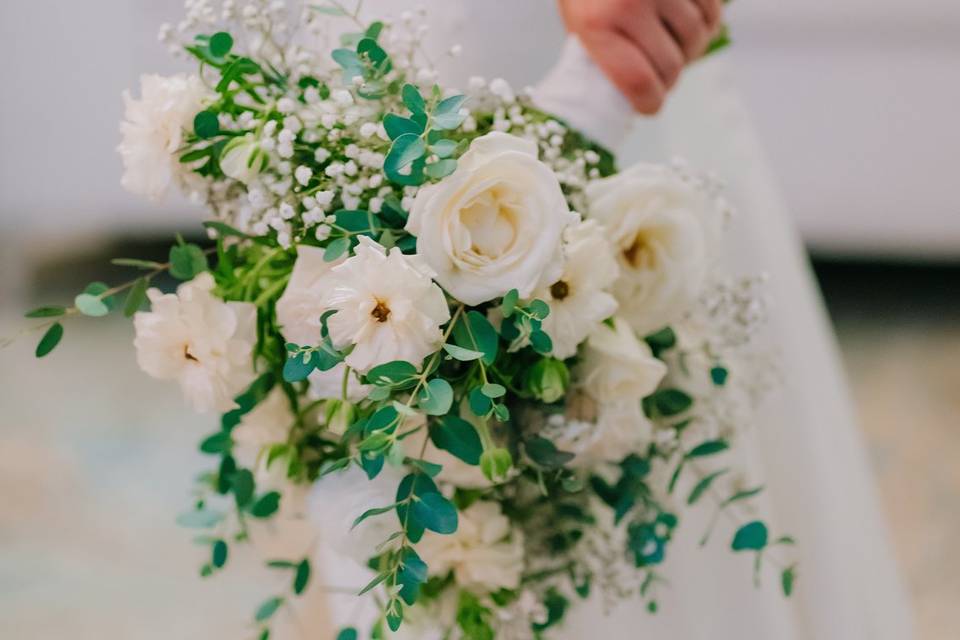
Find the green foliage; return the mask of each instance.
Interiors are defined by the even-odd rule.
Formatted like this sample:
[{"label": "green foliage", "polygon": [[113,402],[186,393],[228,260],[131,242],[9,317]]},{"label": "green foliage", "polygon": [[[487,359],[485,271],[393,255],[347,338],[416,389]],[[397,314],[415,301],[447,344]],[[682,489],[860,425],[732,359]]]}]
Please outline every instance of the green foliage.
[{"label": "green foliage", "polygon": [[201,248],[194,244],[187,244],[182,242],[171,247],[169,255],[170,267],[169,272],[174,278],[185,281],[191,280],[200,273],[208,269],[207,257]]},{"label": "green foliage", "polygon": [[564,362],[553,358],[545,358],[537,361],[529,370],[526,377],[527,386],[536,398],[548,404],[556,402],[563,398],[570,384],[570,373]]},{"label": "green foliage", "polygon": [[84,315],[92,317],[101,317],[107,315],[113,308],[115,304],[115,298],[111,295],[106,295],[109,291],[109,287],[105,284],[101,282],[94,282],[87,286],[84,291],[75,297],[74,304],[78,311]]},{"label": "green foliage", "polygon": [[67,311],[66,307],[60,306],[47,306],[34,309],[26,313],[24,317],[33,319],[42,318],[59,317],[65,315]]},{"label": "green foliage", "polygon": [[456,416],[448,415],[433,425],[430,430],[430,438],[436,447],[446,451],[468,464],[478,465],[483,451],[483,446],[479,436],[472,424]]},{"label": "green foliage", "polygon": [[219,120],[216,113],[207,110],[199,112],[195,117],[193,123],[195,135],[202,139],[208,139],[216,137],[220,132]]},{"label": "green foliage", "polygon": [[36,358],[42,358],[52,352],[62,339],[64,331],[63,325],[59,322],[54,322],[46,331],[36,347],[35,354]]},{"label": "green foliage", "polygon": [[358,631],[354,628],[350,627],[341,630],[338,634],[336,640],[358,640]]},{"label": "green foliage", "polygon": [[792,565],[782,570],[781,575],[781,585],[783,593],[786,597],[790,597],[793,592],[796,579],[796,565]]},{"label": "green foliage", "polygon": [[455,344],[459,347],[484,354],[482,360],[485,365],[491,365],[495,362],[498,351],[498,336],[496,331],[484,315],[477,311],[471,310],[459,318],[453,330],[452,336]]},{"label": "green foliage", "polygon": [[261,604],[258,608],[255,614],[255,618],[256,622],[263,622],[271,618],[276,612],[285,602],[284,598],[280,597],[272,597]]},{"label": "green foliage", "polygon": [[645,341],[651,349],[654,356],[659,358],[664,352],[673,348],[676,344],[677,339],[675,333],[672,328],[666,327],[645,337]]},{"label": "green foliage", "polygon": [[729,374],[728,370],[724,367],[718,365],[711,368],[710,373],[711,379],[715,386],[721,387],[726,384]]},{"label": "green foliage", "polygon": [[254,517],[262,519],[268,518],[278,511],[281,495],[276,490],[265,494],[256,500],[250,508],[250,512]]},{"label": "green foliage", "polygon": [[495,634],[493,626],[494,618],[493,612],[481,603],[477,596],[465,590],[461,590],[458,598],[456,618],[457,625],[462,632],[464,637],[473,640],[494,640]]},{"label": "green foliage", "polygon": [[454,505],[439,493],[430,492],[414,500],[411,513],[411,517],[426,529],[441,534],[452,534],[457,530],[458,518],[457,511]]},{"label": "green foliage", "polygon": [[740,527],[735,534],[730,547],[735,551],[741,551],[748,550],[759,551],[765,548],[768,542],[768,530],[766,525],[760,521],[752,521]]},{"label": "green foliage", "polygon": [[427,581],[428,566],[412,548],[406,546],[400,554],[400,569],[397,575],[397,584],[401,586],[399,594],[408,605],[413,605],[417,600],[420,591],[421,585]]},{"label": "green foliage", "polygon": [[485,477],[492,482],[500,482],[504,481],[513,465],[513,459],[508,449],[502,448],[492,448],[484,451],[480,458],[480,467]]},{"label": "green foliage", "polygon": [[573,459],[575,455],[571,453],[560,451],[553,442],[545,438],[537,436],[529,439],[524,442],[524,446],[528,457],[537,465],[544,468],[551,469],[562,467]]},{"label": "green foliage", "polygon": [[710,487],[716,479],[729,471],[729,469],[723,469],[709,474],[700,479],[691,491],[687,500],[687,505],[694,505]]},{"label": "green foliage", "polygon": [[434,378],[421,388],[419,392],[417,401],[418,407],[428,415],[441,416],[447,414],[450,410],[453,402],[454,394],[453,390],[449,382],[441,378]]},{"label": "green foliage", "polygon": [[131,288],[127,296],[124,306],[124,316],[130,318],[143,307],[147,300],[147,290],[149,285],[149,281],[145,276],[137,279],[135,283]]},{"label": "green foliage", "polygon": [[667,388],[659,390],[644,399],[644,408],[649,418],[655,419],[661,417],[674,417],[684,413],[690,409],[693,405],[693,398],[683,391],[678,389]]}]

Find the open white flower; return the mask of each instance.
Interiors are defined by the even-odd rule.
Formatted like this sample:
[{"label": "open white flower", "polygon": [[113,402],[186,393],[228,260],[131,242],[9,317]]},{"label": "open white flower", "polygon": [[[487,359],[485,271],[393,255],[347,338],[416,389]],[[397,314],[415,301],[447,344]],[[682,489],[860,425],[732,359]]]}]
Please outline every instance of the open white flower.
[{"label": "open white flower", "polygon": [[431,280],[432,272],[415,256],[404,256],[398,248],[388,251],[364,235],[355,250],[355,254],[330,271],[328,291],[324,298],[324,307],[336,311],[328,320],[330,337],[337,348],[356,345],[345,361],[353,369],[364,373],[376,365],[403,359],[416,365],[442,346],[442,333],[440,327],[451,318],[443,291]]},{"label": "open white flower", "polygon": [[582,361],[577,372],[580,384],[594,400],[603,404],[624,401],[638,401],[654,391],[667,373],[666,365],[654,357],[648,345],[637,338],[635,332],[620,315],[611,320],[612,327],[605,323],[598,325],[586,341]]},{"label": "open white flower", "polygon": [[665,166],[640,164],[616,175],[591,182],[586,189],[590,216],[603,224],[616,247],[621,274],[614,291],[620,305],[620,312],[638,332],[646,334],[660,329],[677,319],[694,301],[702,286],[717,239],[721,218],[704,193],[686,182],[673,170]]},{"label": "open white flower", "polygon": [[576,216],[570,212],[556,176],[550,168],[538,160],[536,143],[507,134],[494,132],[476,139],[460,159],[456,171],[439,183],[419,189],[406,227],[417,239],[417,252],[437,274],[436,280],[456,298],[469,305],[476,305],[502,295],[515,288],[526,298],[540,285],[554,282],[562,262],[561,233],[566,226],[576,221]]},{"label": "open white flower", "polygon": [[151,312],[138,312],[134,319],[136,337],[134,342],[139,367],[154,378],[178,380],[184,394],[195,409],[201,412],[229,410],[235,406],[234,397],[244,391],[254,378],[252,354],[256,339],[256,307],[250,303],[224,302],[212,294],[215,283],[211,275],[205,271],[191,281],[180,285],[176,294],[164,294],[156,289],[149,289],[148,295],[152,305]]},{"label": "open white flower", "polygon": [[416,546],[417,551],[429,568],[430,575],[442,576],[452,571],[456,582],[460,587],[480,593],[488,593],[503,589],[517,589],[524,566],[524,553],[522,532],[512,528],[509,519],[502,514],[499,503],[484,501],[479,501],[459,513],[458,531],[448,536],[427,532]]},{"label": "open white flower", "polygon": [[552,355],[557,358],[565,359],[575,355],[579,344],[604,320],[612,316],[617,311],[617,302],[609,290],[617,278],[619,271],[611,246],[605,237],[602,228],[594,221],[586,221],[567,228],[564,235],[565,241],[563,271],[557,280],[535,292],[532,297],[545,300],[550,305],[550,313],[541,326],[553,341]]},{"label": "open white flower", "polygon": [[189,130],[197,113],[202,110],[203,101],[210,94],[198,77],[180,74],[170,77],[144,75],[140,77],[141,99],[134,99],[128,91],[123,94],[126,108],[125,119],[121,126],[122,141],[117,149],[122,157],[125,170],[121,184],[130,192],[156,200],[162,199],[172,183],[179,182],[188,172],[188,168],[180,162],[177,153],[183,143],[185,130]]},{"label": "open white flower", "polygon": [[297,258],[286,288],[276,304],[276,315],[279,328],[285,340],[303,346],[315,346],[321,342],[321,318],[326,310],[322,301],[330,286],[328,278],[331,268],[340,262],[328,262],[324,260],[325,249],[301,244],[297,249]]}]

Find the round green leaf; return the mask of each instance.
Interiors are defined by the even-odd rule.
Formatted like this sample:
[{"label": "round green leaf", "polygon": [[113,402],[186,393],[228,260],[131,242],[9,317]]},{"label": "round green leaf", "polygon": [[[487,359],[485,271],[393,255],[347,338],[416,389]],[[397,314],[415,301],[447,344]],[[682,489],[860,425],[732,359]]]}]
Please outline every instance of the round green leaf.
[{"label": "round green leaf", "polygon": [[418,399],[418,405],[423,411],[429,415],[445,415],[450,411],[453,401],[454,395],[452,387],[446,380],[439,378],[433,378],[426,386],[421,389]]},{"label": "round green leaf", "polygon": [[82,293],[77,296],[74,301],[75,306],[82,314],[93,317],[99,317],[107,315],[110,310],[106,303],[97,295],[86,293]]},{"label": "round green leaf", "polygon": [[765,524],[760,521],[754,521],[744,525],[737,531],[731,544],[731,548],[735,551],[752,550],[759,551],[766,547],[768,539],[768,530]]},{"label": "round green leaf", "polygon": [[229,53],[233,46],[234,42],[233,38],[229,33],[223,32],[217,32],[210,38],[209,45],[210,53],[217,58],[223,58]]},{"label": "round green leaf", "polygon": [[210,111],[201,111],[194,117],[194,130],[197,136],[203,139],[208,139],[217,135],[220,131],[218,118],[216,114]]}]

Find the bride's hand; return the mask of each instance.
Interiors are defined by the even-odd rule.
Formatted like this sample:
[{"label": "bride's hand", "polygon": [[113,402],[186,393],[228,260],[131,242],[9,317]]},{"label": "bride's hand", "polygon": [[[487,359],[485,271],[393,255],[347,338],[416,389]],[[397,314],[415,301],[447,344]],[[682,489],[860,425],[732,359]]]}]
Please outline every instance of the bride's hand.
[{"label": "bride's hand", "polygon": [[722,15],[722,0],[558,0],[563,18],[568,30],[577,35],[594,60],[640,113],[653,114],[660,109],[667,93],[676,82],[686,64],[702,56],[719,27]]}]

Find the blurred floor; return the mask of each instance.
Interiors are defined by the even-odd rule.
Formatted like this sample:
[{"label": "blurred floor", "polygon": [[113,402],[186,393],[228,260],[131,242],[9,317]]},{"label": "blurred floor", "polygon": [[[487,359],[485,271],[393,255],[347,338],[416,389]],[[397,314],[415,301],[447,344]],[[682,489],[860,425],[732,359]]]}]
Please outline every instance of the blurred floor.
[{"label": "blurred floor", "polygon": [[[204,582],[195,575],[206,554],[172,521],[189,503],[191,479],[205,464],[195,445],[210,421],[184,410],[176,387],[152,381],[137,370],[131,345],[132,328],[120,318],[70,321],[63,345],[44,363],[33,362],[34,335],[0,353],[0,491],[5,508],[0,511],[0,637],[40,639],[123,638],[133,640],[239,638],[255,636],[250,622],[256,604],[282,587],[255,565],[255,558],[230,557],[230,573]],[[835,321],[902,565],[917,611],[918,639],[953,639],[960,624],[960,548],[954,543],[960,536],[960,337],[960,269],[892,267],[821,262],[818,269]],[[117,280],[122,274],[100,272],[104,247],[91,246],[88,256],[70,264],[23,274],[12,268],[27,263],[0,243],[0,336],[21,325],[19,313],[30,305],[58,302],[95,277]],[[110,248],[108,255],[150,256],[151,246]]]},{"label": "blurred floor", "polygon": [[960,545],[960,444],[960,266],[879,265],[867,263],[819,262],[816,268],[838,335],[852,389],[878,477],[897,552],[914,604],[918,639],[925,640],[955,639],[960,625]]}]

